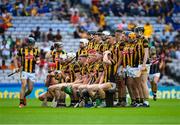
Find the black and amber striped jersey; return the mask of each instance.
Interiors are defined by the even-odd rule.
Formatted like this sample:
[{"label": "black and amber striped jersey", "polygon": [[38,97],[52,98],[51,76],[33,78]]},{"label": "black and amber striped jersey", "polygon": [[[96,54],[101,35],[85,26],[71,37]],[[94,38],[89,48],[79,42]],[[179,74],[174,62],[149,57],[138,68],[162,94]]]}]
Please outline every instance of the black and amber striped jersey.
[{"label": "black and amber striped jersey", "polygon": [[88,65],[88,72],[91,73],[95,72],[97,64],[98,63],[91,63],[89,64]]},{"label": "black and amber striped jersey", "polygon": [[67,72],[67,68],[65,72],[64,70],[64,72],[69,74],[70,80],[70,82],[74,82],[75,80],[75,75],[74,68],[74,64],[72,63],[68,65],[68,69],[69,68]]},{"label": "black and amber striped jersey", "polygon": [[88,51],[86,47],[84,48],[80,48],[76,53],[76,61],[78,59],[79,55],[87,55],[88,53]]},{"label": "black and amber striped jersey", "polygon": [[107,74],[107,81],[114,82],[115,82],[115,78],[114,80],[115,75],[115,71],[113,70],[115,70],[115,66],[116,62],[115,61],[111,61],[111,65],[106,65],[107,69],[106,67],[107,72],[106,70]]},{"label": "black and amber striped jersey", "polygon": [[94,48],[94,41],[90,40],[92,41],[88,42],[87,50],[88,49],[89,50]]},{"label": "black and amber striped jersey", "polygon": [[33,49],[27,48],[22,48],[18,51],[17,56],[21,58],[21,62],[22,70],[23,71],[31,73],[35,73],[35,67],[37,59],[39,56],[39,50],[36,48],[31,48]]},{"label": "black and amber striped jersey", "polygon": [[110,44],[109,46],[109,42],[108,44],[107,42],[103,44],[103,52],[107,51],[108,49],[109,51]]},{"label": "black and amber striped jersey", "polygon": [[90,75],[91,78],[88,84],[94,84],[98,77],[97,66],[98,63],[96,62],[94,63],[92,63],[88,64],[88,71]]},{"label": "black and amber striped jersey", "polygon": [[100,44],[99,47],[98,53],[99,51],[99,53],[103,54],[104,50],[104,44]]},{"label": "black and amber striped jersey", "polygon": [[89,66],[88,65],[84,65],[83,67],[82,65],[81,73],[82,71],[82,75],[86,75],[89,74]]},{"label": "black and amber striped jersey", "polygon": [[139,38],[136,43],[135,46],[135,50],[136,54],[135,58],[136,62],[135,60],[135,65],[138,66],[138,65],[143,63],[144,53],[144,49],[147,48],[148,48],[148,44],[149,44],[147,39],[143,38]]},{"label": "black and amber striped jersey", "polygon": [[116,74],[119,66],[119,63],[117,62],[119,62],[121,57],[120,54],[120,42],[116,42],[114,49],[115,55],[117,57],[114,58],[116,62],[114,69],[114,74]]},{"label": "black and amber striped jersey", "polygon": [[129,58],[128,65],[132,67],[133,67],[137,66],[135,64],[136,54],[137,52],[135,50],[135,44],[130,44],[129,51]]},{"label": "black and amber striped jersey", "polygon": [[99,51],[99,48],[101,44],[99,42],[95,42],[93,48],[94,50]]},{"label": "black and amber striped jersey", "polygon": [[75,62],[75,64],[73,64],[72,69],[73,72],[76,73],[80,73],[82,76],[82,71],[81,73],[82,69],[82,67],[80,63],[79,62]]},{"label": "black and amber striped jersey", "polygon": [[[98,74],[102,72],[104,72],[104,77],[105,75],[104,80],[103,82],[107,82],[107,69],[106,64],[101,61],[102,62],[98,62],[97,66],[97,70]],[[98,75],[98,77],[99,77],[99,76]]]},{"label": "black and amber striped jersey", "polygon": [[73,62],[75,63],[71,63],[70,66],[71,75],[70,78],[71,76],[71,81],[75,82],[74,81],[77,79],[77,75],[79,78],[82,74],[82,68],[80,67],[82,67],[80,63],[78,62]]},{"label": "black and amber striped jersey", "polygon": [[129,64],[130,61],[129,58],[130,60],[129,53],[130,44],[126,42],[124,42],[120,44],[120,49],[122,57],[122,64],[124,68]]},{"label": "black and amber striped jersey", "polygon": [[117,55],[117,51],[116,44],[112,45],[110,45],[109,50],[110,52],[111,50],[111,58],[113,59],[111,67],[109,67],[109,72],[111,72],[111,75],[115,76],[114,75],[116,74],[117,70],[117,61],[118,63],[117,57],[118,59]]},{"label": "black and amber striped jersey", "polygon": [[65,55],[65,51],[61,50],[63,51],[53,51],[51,52],[52,56],[53,63],[54,61],[56,65],[56,70],[61,70],[62,69],[62,65],[61,61],[62,61],[61,57],[64,53]]},{"label": "black and amber striped jersey", "polygon": [[100,72],[104,72],[106,69],[106,65],[101,61],[102,62],[98,62],[97,65],[97,71]]}]

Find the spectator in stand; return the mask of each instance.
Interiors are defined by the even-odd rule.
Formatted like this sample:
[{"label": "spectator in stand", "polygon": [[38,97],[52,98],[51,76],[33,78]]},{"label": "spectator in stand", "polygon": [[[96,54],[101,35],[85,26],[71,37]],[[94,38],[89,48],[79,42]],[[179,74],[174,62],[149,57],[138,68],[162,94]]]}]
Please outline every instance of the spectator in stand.
[{"label": "spectator in stand", "polygon": [[24,3],[20,1],[15,0],[17,1],[12,5],[11,6],[10,12],[11,10],[13,15],[14,16],[20,16],[22,14],[24,7]]},{"label": "spectator in stand", "polygon": [[166,23],[165,26],[165,32],[171,32],[169,31],[174,29],[173,28],[171,24],[171,23]]},{"label": "spectator in stand", "polygon": [[15,48],[15,42],[12,38],[10,34],[7,39],[7,44],[9,45],[10,49],[10,59],[12,56],[13,52]]},{"label": "spectator in stand", "polygon": [[5,25],[6,23],[7,27],[12,27],[13,25],[11,21],[12,21],[12,17],[10,13],[6,12],[8,11],[6,10],[2,13],[2,17]]},{"label": "spectator in stand", "polygon": [[122,22],[118,25],[118,29],[121,30],[127,30],[128,28],[128,26],[126,22],[124,21],[126,20],[122,20]]},{"label": "spectator in stand", "polygon": [[96,20],[97,23],[98,21],[99,9],[97,6],[98,5],[93,4],[91,7],[91,12],[94,17]]},{"label": "spectator in stand", "polygon": [[78,8],[77,8],[74,6],[69,9],[71,15],[73,15],[76,11],[79,15],[79,11]]},{"label": "spectator in stand", "polygon": [[109,0],[108,2],[100,5],[100,11],[104,13],[104,15],[109,16],[110,14],[110,10],[111,12],[110,7],[111,2]]},{"label": "spectator in stand", "polygon": [[77,25],[79,21],[79,16],[77,11],[76,10],[72,16],[71,14],[71,19],[70,20],[72,24]]},{"label": "spectator in stand", "polygon": [[40,40],[41,32],[40,31],[40,27],[38,26],[34,32],[35,40],[39,42]]},{"label": "spectator in stand", "polygon": [[64,0],[62,3],[60,2],[58,7],[53,10],[52,13],[52,19],[64,20],[63,19],[69,20],[71,15],[70,16],[69,9],[67,2]]},{"label": "spectator in stand", "polygon": [[170,58],[175,59],[176,57],[176,47],[172,44],[170,44],[169,47],[169,52]]},{"label": "spectator in stand", "polygon": [[68,20],[71,15],[69,13],[69,8],[68,4],[66,0],[64,0],[60,8],[60,12],[63,18]]},{"label": "spectator in stand", "polygon": [[99,19],[99,25],[101,29],[105,29],[106,25],[104,12],[100,12]]},{"label": "spectator in stand", "polygon": [[169,42],[174,43],[175,42],[175,38],[174,40],[176,33],[175,35],[175,31],[174,33],[172,29],[168,32],[166,32],[166,33],[169,38]]},{"label": "spectator in stand", "polygon": [[80,13],[80,16],[79,23],[82,27],[83,26],[87,25],[87,21],[88,19],[86,14],[84,13]]},{"label": "spectator in stand", "polygon": [[5,60],[2,60],[2,65],[0,67],[1,70],[5,70],[9,68],[8,67],[6,64]]},{"label": "spectator in stand", "polygon": [[85,30],[88,31],[98,31],[99,27],[96,25],[95,20],[94,18],[89,18],[87,21],[86,25],[84,27]]},{"label": "spectator in stand", "polygon": [[144,26],[144,35],[145,37],[150,38],[152,35],[154,31],[153,32],[153,27],[148,21]]},{"label": "spectator in stand", "polygon": [[71,7],[78,3],[78,0],[70,0],[70,5]]},{"label": "spectator in stand", "polygon": [[29,15],[25,8],[23,8],[21,13],[20,16],[28,16]]},{"label": "spectator in stand", "polygon": [[47,39],[48,43],[49,41],[54,42],[54,36],[52,32],[54,31],[50,28],[48,33],[47,35]]},{"label": "spectator in stand", "polygon": [[79,26],[78,26],[74,32],[73,35],[74,33],[74,38],[81,38],[80,35],[80,30],[81,30]]},{"label": "spectator in stand", "polygon": [[48,42],[47,41],[46,33],[44,32],[42,32],[41,39],[40,41],[44,42]]},{"label": "spectator in stand", "polygon": [[9,64],[9,69],[13,71],[15,68],[14,61],[12,59],[10,66]]},{"label": "spectator in stand", "polygon": [[55,36],[55,42],[61,42],[62,38],[61,33],[60,35],[60,30],[58,28],[57,33]]},{"label": "spectator in stand", "polygon": [[180,30],[179,28],[178,32],[174,38],[175,43],[179,43],[180,37]]},{"label": "spectator in stand", "polygon": [[180,46],[177,47],[176,55],[176,59],[180,60]]},{"label": "spectator in stand", "polygon": [[136,27],[136,24],[132,21],[131,20],[128,24],[128,30],[132,30],[131,31]]},{"label": "spectator in stand", "polygon": [[161,41],[166,41],[167,36],[168,37],[165,31],[164,29],[160,35]]},{"label": "spectator in stand", "polygon": [[35,33],[32,29],[31,32],[29,36],[30,37],[34,38],[35,40]]},{"label": "spectator in stand", "polygon": [[10,56],[10,46],[6,43],[8,42],[4,40],[2,43],[2,45],[0,49],[1,49],[1,55],[3,59],[8,59]]},{"label": "spectator in stand", "polygon": [[37,16],[38,14],[38,12],[37,7],[34,6],[31,10],[31,16]]},{"label": "spectator in stand", "polygon": [[123,16],[124,12],[124,5],[121,3],[119,3],[116,1],[115,0],[111,6],[111,11],[113,12],[114,16]]}]

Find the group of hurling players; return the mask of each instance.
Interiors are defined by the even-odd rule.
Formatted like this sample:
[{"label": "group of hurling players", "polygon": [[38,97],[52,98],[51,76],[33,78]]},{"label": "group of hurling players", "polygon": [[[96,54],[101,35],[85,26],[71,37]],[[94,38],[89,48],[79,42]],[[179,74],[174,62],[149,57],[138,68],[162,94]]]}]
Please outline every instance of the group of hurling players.
[{"label": "group of hurling players", "polygon": [[[153,99],[156,100],[157,84],[160,76],[159,69],[161,66],[159,62],[159,58],[156,53],[156,49],[153,47],[149,48],[148,39],[143,36],[144,32],[144,28],[139,26],[132,31],[126,31],[116,30],[112,35],[109,31],[97,32],[88,32],[88,38],[80,40],[80,45],[76,54],[66,53],[63,49],[62,44],[56,43],[52,46],[50,51],[46,55],[46,61],[48,64],[48,74],[45,81],[45,86],[47,87],[47,91],[39,96],[39,100],[41,100],[43,106],[48,106],[48,101],[52,102],[53,107],[63,106],[86,107],[106,107],[106,92],[110,90],[116,84],[117,101],[115,106],[123,107],[127,106],[136,107],[149,107],[149,91],[147,82],[150,81],[153,94]],[[28,44],[19,49],[17,54],[14,59],[16,67],[16,72],[20,71],[21,85],[19,108],[26,106],[26,97],[30,94],[33,89],[33,85],[35,81],[35,65],[39,63],[39,52],[38,48],[34,46],[35,40],[31,37],[26,40]],[[129,94],[132,103],[128,103],[127,98],[127,94]]]}]

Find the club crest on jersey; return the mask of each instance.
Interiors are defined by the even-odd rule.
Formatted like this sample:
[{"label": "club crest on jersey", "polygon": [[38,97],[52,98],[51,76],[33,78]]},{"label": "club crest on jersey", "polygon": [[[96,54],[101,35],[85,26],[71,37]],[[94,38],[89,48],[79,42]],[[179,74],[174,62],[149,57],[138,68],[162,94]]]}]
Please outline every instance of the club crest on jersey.
[{"label": "club crest on jersey", "polygon": [[29,54],[25,56],[25,59],[33,59],[35,57],[33,55]]},{"label": "club crest on jersey", "polygon": [[60,59],[59,58],[55,58],[55,61],[59,61]]}]

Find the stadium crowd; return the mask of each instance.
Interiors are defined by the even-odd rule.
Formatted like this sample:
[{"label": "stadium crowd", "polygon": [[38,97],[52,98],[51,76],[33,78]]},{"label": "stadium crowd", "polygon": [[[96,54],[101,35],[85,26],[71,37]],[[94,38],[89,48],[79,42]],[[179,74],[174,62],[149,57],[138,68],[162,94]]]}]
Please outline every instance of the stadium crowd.
[{"label": "stadium crowd", "polygon": [[[58,2],[54,5],[52,1],[46,0],[42,1],[32,0],[17,0],[13,3],[8,0],[3,0],[0,6],[1,10],[1,19],[0,32],[2,35],[3,40],[1,43],[0,54],[2,61],[0,68],[3,70],[9,69],[13,70],[15,67],[13,59],[10,64],[6,65],[6,60],[10,59],[17,54],[19,49],[28,44],[28,38],[20,39],[18,37],[14,40],[11,36],[12,35],[6,36],[4,34],[8,28],[13,27],[12,19],[16,16],[50,16],[52,20],[69,20],[70,22],[76,29],[73,34],[75,38],[89,39],[91,35],[98,41],[105,41],[103,37],[102,31],[108,30],[112,32],[118,31],[122,31],[121,33],[125,35],[126,39],[131,41],[130,37],[126,31],[133,31],[138,26],[142,26],[144,30],[143,32],[148,41],[149,41],[148,46],[151,48],[156,47],[156,54],[159,55],[161,65],[160,72],[163,75],[168,74],[170,69],[165,65],[169,62],[171,62],[175,59],[180,59],[180,52],[179,39],[180,32],[178,19],[173,20],[172,18],[179,14],[180,10],[179,6],[179,2],[171,0],[163,1],[147,1],[139,0],[109,1],[105,1],[93,0],[92,5],[88,11],[89,13],[80,12],[79,8],[71,1],[67,2],[66,0]],[[163,31],[158,34],[154,30],[153,25],[147,21],[143,24],[141,20],[135,21],[130,21],[122,20],[122,22],[117,25],[116,29],[112,29],[112,27],[106,22],[106,17],[116,16],[123,17],[129,16],[136,17],[134,16],[147,17],[157,17],[158,19],[156,23],[161,24],[165,24]],[[31,31],[28,37],[33,38],[37,42],[62,42],[63,37],[60,30],[58,29],[56,34],[53,34],[53,30],[51,27],[47,33],[41,32],[41,27],[38,26],[36,29]],[[146,99],[143,97],[148,95],[140,95],[136,93],[140,91],[138,87],[136,92],[132,92],[137,96],[131,95],[132,105],[136,106],[141,103],[149,106]],[[106,50],[97,50],[96,45],[92,48],[88,48],[85,52],[85,54],[80,55],[80,60],[77,56],[76,59],[80,61],[84,60],[98,51],[102,54]],[[46,56],[49,54],[42,49],[40,52],[40,63],[38,63],[41,75],[42,70],[46,68],[45,65],[47,61]],[[55,101],[59,101],[61,97],[59,96],[61,92],[57,94],[56,89],[52,87],[53,90],[50,89],[50,96],[55,95]],[[93,90],[98,92],[103,97],[100,99],[103,103],[104,96],[103,91],[103,87],[98,90]],[[62,84],[63,91],[69,94],[70,88]],[[125,105],[125,97],[120,97],[119,100],[120,100],[119,105]],[[107,35],[110,42],[116,39],[114,38],[116,37]],[[77,96],[82,96],[84,87],[80,88],[74,87],[79,89],[80,93],[81,94]],[[67,81],[75,82],[69,78],[65,78],[63,82]],[[91,89],[87,91],[91,96],[93,95]],[[89,31],[96,31],[95,33],[89,34],[88,30]],[[115,81],[109,78],[109,81],[114,83]],[[84,41],[80,43],[80,47],[85,45],[81,45],[81,43],[86,44]],[[47,101],[47,98],[43,96],[43,100]],[[97,59],[101,59],[96,54]],[[133,91],[131,89],[130,87],[129,92]],[[91,50],[91,49],[95,49],[95,52]],[[75,97],[75,99],[79,99],[79,97]],[[111,86],[108,82],[108,87]],[[140,101],[140,96],[143,96]],[[101,57],[103,61],[105,59]],[[69,71],[70,72],[68,68],[67,75]],[[75,88],[73,91],[77,91]],[[51,49],[54,50],[53,46]],[[134,36],[137,37],[137,34]],[[131,38],[134,40],[135,38]],[[71,86],[72,88],[75,86]],[[64,95],[62,98],[64,99]],[[54,46],[57,49],[59,49]]]}]

